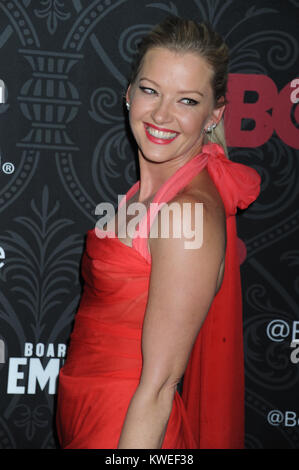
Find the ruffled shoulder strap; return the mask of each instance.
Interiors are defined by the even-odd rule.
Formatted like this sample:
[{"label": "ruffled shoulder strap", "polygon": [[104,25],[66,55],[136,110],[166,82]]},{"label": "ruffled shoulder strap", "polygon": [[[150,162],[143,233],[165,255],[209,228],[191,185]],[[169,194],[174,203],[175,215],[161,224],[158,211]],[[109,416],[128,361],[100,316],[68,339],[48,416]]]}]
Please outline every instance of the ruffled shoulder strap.
[{"label": "ruffled shoulder strap", "polygon": [[260,190],[261,177],[256,170],[243,164],[234,162],[228,159],[224,152],[223,148],[219,145],[211,142],[203,147],[203,153],[208,154],[207,168],[220,194],[224,204],[227,216],[235,215],[238,208],[243,209],[247,208],[258,197]]}]

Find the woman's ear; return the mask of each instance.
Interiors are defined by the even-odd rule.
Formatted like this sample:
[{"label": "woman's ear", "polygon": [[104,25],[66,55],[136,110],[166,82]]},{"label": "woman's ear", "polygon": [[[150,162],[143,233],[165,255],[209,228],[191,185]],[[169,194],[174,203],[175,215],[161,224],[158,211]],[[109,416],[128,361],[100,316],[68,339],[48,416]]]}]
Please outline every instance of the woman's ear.
[{"label": "woman's ear", "polygon": [[211,120],[212,118],[213,123],[218,124],[220,121],[222,119],[225,108],[225,105],[221,105],[223,106],[214,109],[212,113]]},{"label": "woman's ear", "polygon": [[127,89],[125,97],[126,98],[126,102],[129,103],[130,103],[130,96],[131,88],[131,84],[130,84]]},{"label": "woman's ear", "polygon": [[214,108],[214,109],[211,114],[204,127],[206,128],[217,125],[221,120],[222,119],[225,108],[225,105],[222,106],[217,108]]}]

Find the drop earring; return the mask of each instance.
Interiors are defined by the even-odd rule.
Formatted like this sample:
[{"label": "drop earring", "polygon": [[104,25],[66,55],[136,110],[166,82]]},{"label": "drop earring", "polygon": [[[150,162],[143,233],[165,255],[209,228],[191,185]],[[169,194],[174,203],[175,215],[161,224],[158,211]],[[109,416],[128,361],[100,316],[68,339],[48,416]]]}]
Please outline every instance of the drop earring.
[{"label": "drop earring", "polygon": [[204,130],[206,134],[207,133],[210,133],[216,128],[217,124],[215,123],[213,123],[213,124],[209,126]]},{"label": "drop earring", "polygon": [[130,103],[128,102],[126,102],[126,107],[129,112],[130,109]]}]

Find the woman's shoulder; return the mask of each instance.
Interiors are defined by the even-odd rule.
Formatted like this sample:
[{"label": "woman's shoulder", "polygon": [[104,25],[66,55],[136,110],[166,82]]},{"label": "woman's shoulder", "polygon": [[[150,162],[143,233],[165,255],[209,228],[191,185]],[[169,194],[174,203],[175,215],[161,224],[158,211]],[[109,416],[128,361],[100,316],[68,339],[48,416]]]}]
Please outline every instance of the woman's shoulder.
[{"label": "woman's shoulder", "polygon": [[225,221],[226,217],[225,212],[225,208],[221,197],[216,187],[210,178],[205,183],[199,187],[193,186],[185,188],[174,196],[168,203],[169,206],[178,204],[182,210],[186,209],[191,211],[191,215],[199,207],[201,207],[202,214],[209,218],[218,219],[220,224],[222,223],[225,227]]},{"label": "woman's shoulder", "polygon": [[207,169],[205,167],[200,173],[173,198],[174,201],[181,201],[185,199],[190,199],[190,201],[199,202],[205,204],[207,209],[214,210],[225,213],[224,205],[220,194],[216,186]]},{"label": "woman's shoulder", "polygon": [[[180,250],[180,246],[191,246],[190,240],[192,235],[194,240],[197,236],[197,242],[200,238],[213,239],[215,244],[225,247],[226,243],[226,221],[225,210],[221,198],[209,191],[191,188],[187,190],[181,191],[165,204],[162,206],[152,224],[149,236],[149,246],[151,254],[154,248],[158,244],[165,250],[171,250],[173,245],[173,250]],[[194,248],[201,248],[202,243],[193,243]],[[165,239],[173,241],[165,243]]]}]

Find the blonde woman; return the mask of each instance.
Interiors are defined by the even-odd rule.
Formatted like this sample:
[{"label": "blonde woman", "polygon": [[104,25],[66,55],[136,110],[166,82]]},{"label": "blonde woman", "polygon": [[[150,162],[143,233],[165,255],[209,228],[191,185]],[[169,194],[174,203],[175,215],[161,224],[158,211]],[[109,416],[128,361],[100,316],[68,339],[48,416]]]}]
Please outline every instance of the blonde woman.
[{"label": "blonde woman", "polygon": [[[129,190],[119,205],[115,220],[115,232],[94,229],[89,231],[83,261],[84,291],[76,318],[67,359],[59,378],[57,422],[58,435],[63,448],[146,449],[242,448],[244,444],[244,380],[241,289],[235,215],[237,207],[245,208],[258,197],[261,180],[256,171],[228,160],[223,127],[223,118],[226,101],[228,50],[219,35],[206,25],[174,17],[167,19],[144,38],[126,96],[130,125],[138,147],[140,178]],[[135,231],[124,231],[132,220],[129,209],[122,226],[117,215],[126,203],[127,209],[135,203],[142,203],[147,210]],[[184,209],[189,211],[189,218],[194,235],[202,233],[202,242],[192,247],[185,246],[189,240],[183,229],[186,222]],[[170,227],[169,236],[162,236],[167,217]],[[184,376],[182,395],[176,388]],[[176,205],[181,211],[168,210]]]}]

